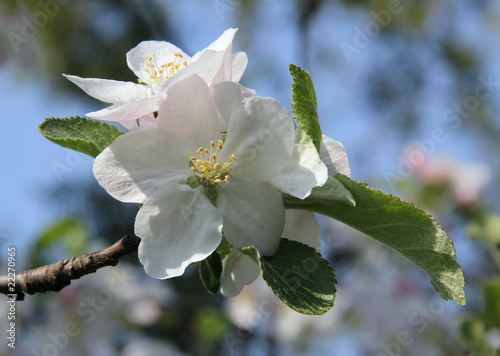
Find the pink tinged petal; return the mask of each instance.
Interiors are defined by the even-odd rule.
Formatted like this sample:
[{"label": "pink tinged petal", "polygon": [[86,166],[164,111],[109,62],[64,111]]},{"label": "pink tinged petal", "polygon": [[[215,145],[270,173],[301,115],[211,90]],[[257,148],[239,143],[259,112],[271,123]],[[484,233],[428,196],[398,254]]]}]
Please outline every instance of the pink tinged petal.
[{"label": "pink tinged petal", "polygon": [[311,191],[314,187],[322,186],[328,179],[328,169],[318,156],[316,149],[303,145],[295,144],[293,153],[290,160],[280,173],[269,182],[282,192],[287,193],[301,199],[303,199],[310,195]]},{"label": "pink tinged petal", "polygon": [[229,159],[233,153],[237,159],[232,164],[233,170],[230,174],[251,180],[268,181],[275,177],[285,167],[292,155],[294,143],[294,131],[292,119],[287,110],[277,101],[271,98],[253,97],[234,105],[227,132],[227,137],[221,153],[221,160]]},{"label": "pink tinged petal", "polygon": [[126,82],[111,80],[91,78],[83,78],[76,76],[63,74],[63,76],[82,89],[87,94],[101,101],[108,103],[123,103],[149,97],[148,96],[147,86],[130,82]]},{"label": "pink tinged petal", "polygon": [[143,203],[160,188],[173,182],[184,183],[192,173],[189,167],[188,153],[182,152],[182,145],[175,136],[163,134],[153,129],[124,134],[119,137],[95,159],[93,169],[95,177],[101,186],[114,198],[123,202]]},{"label": "pink tinged petal", "polygon": [[134,121],[141,117],[152,113],[158,111],[159,103],[162,97],[151,97],[138,100],[122,105],[113,105],[107,108],[94,112],[87,113],[86,116],[100,120],[118,122]]},{"label": "pink tinged petal", "polygon": [[262,255],[272,255],[277,250],[283,229],[285,216],[284,204],[280,193],[268,183],[248,181],[231,176],[228,182],[220,184],[217,205],[224,217],[224,225],[223,229],[226,239],[237,248],[249,246],[255,246]]},{"label": "pink tinged petal", "polygon": [[142,240],[138,249],[139,258],[147,273],[154,278],[164,279],[182,275],[186,267],[191,263],[203,260],[213,252],[221,242],[222,218],[220,211],[204,196],[204,187],[200,186],[194,189],[185,184],[172,184],[167,184],[153,197],[146,201],[137,214],[135,225],[135,232]]},{"label": "pink tinged petal", "polygon": [[316,249],[316,251],[321,252],[321,231],[320,226],[313,212],[292,209],[288,209],[286,212],[286,216],[285,225],[283,233],[283,237],[306,244]]},{"label": "pink tinged petal", "polygon": [[212,95],[207,85],[203,79],[197,75],[192,75],[170,87],[167,92],[166,99],[160,104],[158,129],[174,133],[182,139],[186,148],[191,151],[190,155],[194,155],[196,150],[202,146],[206,148],[210,146],[210,141],[216,141],[222,138],[219,126],[219,115]]},{"label": "pink tinged petal", "polygon": [[213,93],[216,104],[221,116],[222,120],[220,124],[221,131],[227,131],[233,107],[236,103],[252,97],[256,96],[256,92],[237,83],[231,82],[222,82],[213,86]]},{"label": "pink tinged petal", "polygon": [[230,80],[234,82],[239,82],[247,66],[248,60],[246,53],[242,52],[238,52],[232,55],[232,71]]},{"label": "pink tinged petal", "polygon": [[135,73],[137,77],[143,80],[150,80],[150,75],[145,71],[148,62],[143,57],[151,57],[155,54],[154,59],[159,67],[166,63],[173,62],[177,63],[179,60],[173,53],[180,53],[184,57],[180,59],[182,61],[186,60],[189,64],[191,58],[176,46],[168,42],[158,41],[143,41],[127,53],[127,63],[130,69]]},{"label": "pink tinged petal", "polygon": [[260,275],[260,269],[256,262],[255,262],[248,256],[238,251],[237,249],[233,248],[224,261],[223,271],[221,278],[221,293],[224,295],[233,297],[238,295],[246,284],[248,285],[255,281]]},{"label": "pink tinged petal", "polygon": [[338,173],[340,173],[350,177],[351,171],[349,165],[346,151],[343,145],[338,141],[325,135],[322,136],[321,152],[320,156],[321,160],[325,163],[328,169],[328,175],[332,176]]}]

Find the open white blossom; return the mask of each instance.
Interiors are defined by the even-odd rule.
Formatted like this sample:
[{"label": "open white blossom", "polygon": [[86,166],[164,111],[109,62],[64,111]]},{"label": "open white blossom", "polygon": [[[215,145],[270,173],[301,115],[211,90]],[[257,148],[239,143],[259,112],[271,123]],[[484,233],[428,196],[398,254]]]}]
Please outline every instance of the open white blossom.
[{"label": "open white blossom", "polygon": [[[181,275],[190,263],[202,260],[211,254],[220,244],[223,232],[226,239],[237,248],[255,246],[262,255],[272,255],[278,247],[284,227],[285,211],[280,190],[301,198],[314,187],[323,185],[327,178],[327,169],[318,156],[310,156],[307,163],[294,155],[294,132],[292,118],[286,109],[274,99],[254,96],[246,89],[236,83],[215,85],[211,90],[204,79],[194,74],[171,86],[159,107],[157,128],[131,132],[119,137],[95,159],[94,175],[107,192],[118,200],[143,204],[136,217],[135,232],[142,239],[139,249],[139,258],[149,276],[157,278],[168,278]],[[288,165],[298,167],[287,171],[301,182],[300,190],[273,181]]]},{"label": "open white blossom", "polygon": [[92,78],[82,78],[72,75],[63,75],[78,86],[89,95],[99,100],[112,105],[104,109],[86,114],[89,117],[102,120],[119,122],[131,131],[148,128],[156,127],[159,102],[169,87],[180,80],[194,73],[200,75],[209,85],[225,81],[239,81],[247,65],[247,55],[243,52],[232,53],[232,41],[237,29],[228,29],[218,39],[203,50],[190,57],[179,48],[169,42],[155,41],[144,41],[127,53],[127,63],[129,67],[138,77],[138,83]]}]

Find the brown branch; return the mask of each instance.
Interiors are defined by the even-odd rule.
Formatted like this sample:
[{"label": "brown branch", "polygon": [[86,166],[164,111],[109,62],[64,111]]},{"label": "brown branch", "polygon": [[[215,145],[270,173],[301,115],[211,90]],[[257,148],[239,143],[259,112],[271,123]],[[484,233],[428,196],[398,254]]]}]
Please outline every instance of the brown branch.
[{"label": "brown branch", "polygon": [[59,262],[29,270],[16,274],[15,285],[15,291],[10,290],[8,276],[0,276],[0,293],[7,295],[17,294],[17,300],[24,300],[24,293],[30,294],[41,293],[49,291],[59,291],[70,284],[72,280],[78,279],[83,276],[91,273],[95,273],[98,269],[108,266],[116,266],[120,258],[126,255],[136,252],[140,242],[140,238],[134,235],[126,235],[117,242],[107,248],[88,254],[83,255],[78,257],[74,257],[70,260],[64,259]]}]

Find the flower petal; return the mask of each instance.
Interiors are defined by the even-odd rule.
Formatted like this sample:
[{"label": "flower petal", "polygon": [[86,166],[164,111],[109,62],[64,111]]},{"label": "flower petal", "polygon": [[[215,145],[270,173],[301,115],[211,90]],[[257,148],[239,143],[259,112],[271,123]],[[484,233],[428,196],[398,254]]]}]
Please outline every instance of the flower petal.
[{"label": "flower petal", "polygon": [[[247,63],[246,55],[242,52],[236,57],[232,53],[232,42],[237,29],[230,28],[223,33],[219,38],[202,51],[198,52],[193,56],[193,60],[198,60],[206,51],[217,51],[223,53],[222,61],[217,72],[211,80],[213,84],[226,81],[239,81],[246,67]],[[232,61],[236,60],[236,67],[234,62]],[[236,74],[232,72],[236,70]],[[210,81],[206,82],[210,84]],[[236,80],[232,78],[237,78]]]},{"label": "flower petal", "polygon": [[346,151],[342,143],[328,136],[324,135],[322,137],[321,152],[320,156],[321,160],[325,163],[328,169],[328,175],[331,176],[335,175],[336,173],[340,173],[350,177],[351,171],[349,165]]},{"label": "flower petal", "polygon": [[92,78],[83,78],[76,76],[63,74],[63,76],[82,89],[87,94],[101,101],[108,103],[123,103],[149,97],[148,96],[147,87],[143,85],[129,82]]},{"label": "flower petal", "polygon": [[237,83],[233,82],[223,82],[217,84],[213,86],[214,97],[217,107],[222,119],[220,123],[220,127],[221,131],[227,131],[233,107],[235,103],[242,101],[251,97],[256,96],[255,90],[249,89]]},{"label": "flower petal", "polygon": [[228,47],[232,45],[232,43],[234,36],[238,29],[230,28],[226,30],[225,30],[223,34],[215,41],[210,44],[206,49],[211,49],[217,51],[225,51]]},{"label": "flower petal", "polygon": [[162,97],[150,97],[148,98],[140,99],[123,105],[119,104],[113,105],[107,108],[94,112],[87,113],[86,116],[96,119],[101,120],[119,122],[130,121],[134,121],[142,117],[153,113],[158,110],[159,102]]},{"label": "flower petal", "polygon": [[328,177],[327,168],[318,155],[316,150],[307,146],[299,144],[295,144],[292,156],[288,163],[279,174],[270,181],[272,185],[283,192],[290,194],[301,199],[306,198],[311,192],[312,188],[321,186],[327,181]]},{"label": "flower petal", "polygon": [[152,113],[142,117],[139,119],[132,121],[121,121],[120,124],[130,131],[137,131],[152,128],[157,128],[158,122],[158,118]]},{"label": "flower petal", "polygon": [[212,84],[231,80],[232,74],[232,41],[236,30],[230,29],[225,31],[223,35],[216,41],[209,46],[210,49],[224,51],[223,62],[218,72],[212,81]]},{"label": "flower petal", "polygon": [[226,296],[234,297],[240,293],[244,286],[250,284],[256,280],[260,274],[260,268],[250,257],[242,253],[235,248],[232,248],[230,252],[224,261],[224,264],[221,279],[221,293]]},{"label": "flower petal", "polygon": [[314,248],[319,252],[321,252],[321,231],[320,226],[313,212],[291,209],[286,209],[286,217],[284,230],[282,236],[286,238],[306,244]]},{"label": "flower petal", "polygon": [[188,154],[182,151],[183,146],[175,136],[162,133],[155,129],[133,132],[120,136],[95,159],[93,169],[95,177],[101,186],[114,198],[123,202],[143,203],[156,191],[161,187],[172,182],[185,183],[188,176],[192,174],[189,168]]},{"label": "flower petal", "polygon": [[186,148],[190,150],[192,155],[201,146],[208,147],[211,141],[216,141],[222,138],[219,126],[219,115],[212,95],[205,81],[197,75],[194,74],[171,86],[167,92],[166,99],[160,104],[158,129],[174,133],[182,139]]},{"label": "flower petal", "polygon": [[135,232],[142,240],[138,249],[139,258],[146,271],[151,277],[160,279],[169,278],[181,275],[190,263],[203,260],[213,252],[221,242],[222,218],[219,210],[213,206],[205,196],[203,186],[194,189],[185,184],[174,184],[166,184],[154,197],[146,201],[137,214],[135,225]]},{"label": "flower petal", "polygon": [[294,133],[292,118],[288,112],[279,102],[271,98],[253,97],[234,105],[227,132],[227,137],[221,153],[221,160],[229,159],[234,152],[237,160],[232,163],[233,170],[230,175],[243,177],[250,180],[269,181],[283,169],[290,159],[293,151]]},{"label": "flower petal", "polygon": [[147,68],[148,61],[144,59],[144,57],[148,58],[154,55],[154,59],[158,66],[166,63],[179,61],[178,60],[174,53],[181,53],[183,62],[185,59],[189,64],[191,58],[178,47],[168,42],[160,41],[143,41],[127,53],[127,63],[130,69],[135,73],[137,77],[143,80],[151,80],[150,75],[144,70]]},{"label": "flower petal", "polygon": [[242,52],[237,52],[232,55],[232,72],[230,80],[234,82],[239,82],[246,68],[248,63],[248,59],[246,53]]},{"label": "flower petal", "polygon": [[268,183],[244,180],[232,176],[227,183],[220,184],[217,206],[222,212],[224,219],[224,235],[231,244],[237,248],[249,246],[255,246],[262,255],[271,255],[277,250],[283,229],[285,216],[284,204],[280,193]]},{"label": "flower petal", "polygon": [[201,53],[201,55],[197,58],[192,60],[187,66],[183,68],[175,75],[171,76],[162,82],[161,86],[156,90],[157,95],[161,95],[172,85],[193,74],[196,74],[203,78],[206,83],[210,84],[220,69],[223,62],[224,52],[208,50]]}]

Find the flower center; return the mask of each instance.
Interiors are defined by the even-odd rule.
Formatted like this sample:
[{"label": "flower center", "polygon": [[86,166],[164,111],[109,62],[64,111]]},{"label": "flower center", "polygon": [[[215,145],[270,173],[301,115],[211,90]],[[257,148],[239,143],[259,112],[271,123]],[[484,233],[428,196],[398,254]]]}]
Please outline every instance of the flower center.
[{"label": "flower center", "polygon": [[229,178],[229,173],[232,169],[231,164],[236,158],[234,154],[225,162],[223,163],[218,162],[218,156],[223,146],[222,140],[219,140],[217,146],[214,141],[210,141],[210,149],[201,147],[197,150],[198,158],[194,156],[190,156],[190,163],[191,169],[198,177],[202,178],[202,183],[206,182],[212,184],[228,182]]},{"label": "flower center", "polygon": [[187,61],[183,59],[183,55],[179,52],[174,53],[175,59],[173,61],[159,65],[158,64],[155,59],[155,54],[149,57],[144,57],[146,64],[145,72],[149,75],[150,79],[148,80],[138,79],[139,83],[152,83],[158,85],[160,85],[162,81],[178,73],[180,69],[187,66]]}]

